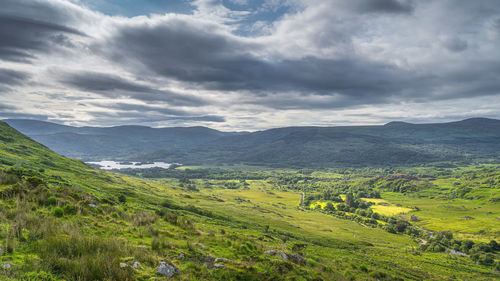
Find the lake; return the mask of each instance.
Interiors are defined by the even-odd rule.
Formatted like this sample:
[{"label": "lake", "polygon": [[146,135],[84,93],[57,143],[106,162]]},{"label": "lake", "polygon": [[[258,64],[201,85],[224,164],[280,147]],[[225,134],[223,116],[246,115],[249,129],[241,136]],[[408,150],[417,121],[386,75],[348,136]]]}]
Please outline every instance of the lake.
[{"label": "lake", "polygon": [[163,162],[143,163],[139,162],[127,162],[105,161],[100,161],[98,162],[87,162],[88,164],[95,165],[99,166],[99,168],[104,170],[121,169],[131,168],[134,169],[138,169],[155,168],[155,167],[168,169],[172,164],[167,163]]}]

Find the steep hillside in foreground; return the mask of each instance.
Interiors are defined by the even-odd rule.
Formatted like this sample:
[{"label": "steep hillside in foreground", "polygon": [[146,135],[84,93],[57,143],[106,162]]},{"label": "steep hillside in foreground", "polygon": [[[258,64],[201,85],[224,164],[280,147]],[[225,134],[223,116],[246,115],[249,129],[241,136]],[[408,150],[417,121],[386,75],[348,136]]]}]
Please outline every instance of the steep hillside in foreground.
[{"label": "steep hillside in foreground", "polygon": [[6,280],[148,280],[155,278],[171,280],[432,280],[459,279],[492,280],[499,276],[489,267],[477,265],[468,259],[443,253],[413,252],[418,245],[410,236],[392,234],[380,229],[372,229],[355,222],[297,208],[300,195],[289,192],[265,190],[262,185],[252,183],[242,192],[221,188],[207,189],[203,191],[186,187],[180,182],[150,181],[97,171],[79,161],[63,158],[0,122],[0,236],[2,268],[0,278]]}]

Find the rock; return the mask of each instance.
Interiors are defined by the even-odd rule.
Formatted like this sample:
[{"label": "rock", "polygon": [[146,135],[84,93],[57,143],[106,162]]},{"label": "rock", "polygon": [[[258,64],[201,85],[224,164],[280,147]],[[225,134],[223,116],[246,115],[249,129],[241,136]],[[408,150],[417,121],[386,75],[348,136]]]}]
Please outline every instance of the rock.
[{"label": "rock", "polygon": [[299,264],[305,264],[306,262],[305,260],[301,255],[297,254],[292,254],[288,255],[288,258],[293,262]]},{"label": "rock", "polygon": [[126,263],[121,263],[119,264],[121,269],[122,268],[128,267],[128,264]]},{"label": "rock", "polygon": [[136,247],[141,248],[147,249],[149,248],[145,245],[140,245]]},{"label": "rock", "polygon": [[2,264],[2,268],[5,269],[10,269],[11,268],[11,264],[7,262],[6,262]]},{"label": "rock", "polygon": [[281,252],[277,252],[277,256],[278,256],[284,260],[288,260],[288,255],[286,253],[279,251]]},{"label": "rock", "polygon": [[95,209],[96,208],[98,208],[97,205],[90,203],[92,204],[88,204],[88,206]]},{"label": "rock", "polygon": [[215,258],[211,256],[207,256],[204,258],[204,262],[207,263],[213,263],[215,259]]},{"label": "rock", "polygon": [[453,255],[466,256],[464,257],[468,256],[468,255],[462,252],[451,249],[447,250],[446,252],[452,255]]},{"label": "rock", "polygon": [[197,246],[198,246],[203,249],[206,249],[206,246],[202,245],[204,244],[198,243],[197,242]]},{"label": "rock", "polygon": [[135,269],[139,269],[141,266],[139,262],[135,261],[133,264],[133,268]]},{"label": "rock", "polygon": [[215,267],[213,268],[224,268],[226,267],[222,264],[215,263],[213,266]]},{"label": "rock", "polygon": [[186,256],[185,255],[182,251],[177,258],[178,259],[182,259]]},{"label": "rock", "polygon": [[215,263],[224,262],[232,262],[231,260],[223,258],[216,258],[215,261]]},{"label": "rock", "polygon": [[420,220],[417,216],[413,215],[411,215],[410,220],[410,221],[415,222],[421,221]]},{"label": "rock", "polygon": [[176,273],[180,274],[181,273],[179,269],[172,265],[166,264],[166,262],[162,262],[164,261],[160,262],[160,266],[157,268],[156,272],[161,275],[171,277],[175,275]]},{"label": "rock", "polygon": [[267,250],[269,251],[265,251],[264,254],[272,255],[276,255],[276,251],[274,250]]}]

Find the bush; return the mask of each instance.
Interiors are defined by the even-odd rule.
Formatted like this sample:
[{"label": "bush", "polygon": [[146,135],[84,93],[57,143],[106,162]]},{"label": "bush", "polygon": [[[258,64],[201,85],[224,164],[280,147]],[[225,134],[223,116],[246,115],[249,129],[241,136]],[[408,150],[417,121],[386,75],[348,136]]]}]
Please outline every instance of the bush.
[{"label": "bush", "polygon": [[121,203],[126,203],[127,199],[126,199],[125,195],[122,194],[118,196],[118,201]]},{"label": "bush", "polygon": [[58,207],[56,207],[53,211],[53,215],[57,217],[62,217],[64,214],[64,210],[62,208]]},{"label": "bush", "polygon": [[47,206],[51,206],[56,205],[57,201],[56,197],[52,196],[48,197],[44,202],[45,205]]}]

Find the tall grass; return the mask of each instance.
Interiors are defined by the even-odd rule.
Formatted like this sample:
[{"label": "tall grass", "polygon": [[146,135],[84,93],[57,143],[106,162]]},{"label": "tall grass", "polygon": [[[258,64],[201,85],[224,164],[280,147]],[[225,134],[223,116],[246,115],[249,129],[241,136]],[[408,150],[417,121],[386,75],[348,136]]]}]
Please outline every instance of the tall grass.
[{"label": "tall grass", "polygon": [[112,239],[103,239],[102,237],[92,236],[85,237],[78,234],[73,234],[66,236],[54,236],[40,242],[36,247],[43,264],[47,270],[65,277],[71,280],[134,280],[133,271],[129,268],[122,268],[119,266],[120,262],[120,258],[126,257],[133,251],[126,244],[120,241]]}]

